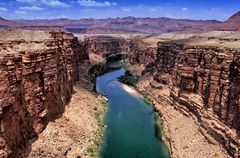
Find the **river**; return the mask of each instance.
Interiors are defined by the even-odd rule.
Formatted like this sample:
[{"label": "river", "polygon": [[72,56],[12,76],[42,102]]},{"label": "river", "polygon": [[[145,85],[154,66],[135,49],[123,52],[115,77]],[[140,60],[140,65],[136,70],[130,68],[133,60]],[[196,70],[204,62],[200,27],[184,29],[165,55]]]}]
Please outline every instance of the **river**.
[{"label": "river", "polygon": [[100,157],[103,158],[170,158],[169,153],[167,148],[165,144],[155,136],[154,115],[153,107],[147,104],[138,96],[131,93],[124,88],[123,89],[123,84],[117,81],[117,78],[124,75],[125,71],[123,68],[118,70],[104,74],[104,75],[97,78],[97,86],[96,88],[98,92],[106,95],[109,101],[108,108],[104,118],[104,123],[107,127],[104,132],[104,138],[102,146],[101,144]]}]

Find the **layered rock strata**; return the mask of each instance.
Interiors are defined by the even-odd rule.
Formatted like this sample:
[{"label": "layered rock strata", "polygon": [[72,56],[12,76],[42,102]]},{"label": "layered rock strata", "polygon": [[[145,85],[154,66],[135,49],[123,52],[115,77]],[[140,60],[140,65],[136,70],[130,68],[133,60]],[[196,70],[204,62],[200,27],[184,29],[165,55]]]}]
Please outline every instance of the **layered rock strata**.
[{"label": "layered rock strata", "polygon": [[86,56],[77,39],[73,35],[60,32],[25,31],[24,31],[14,30],[16,31],[1,31],[0,48],[0,83],[1,87],[0,94],[0,147],[0,157],[22,157],[23,150],[26,148],[28,140],[38,135],[46,126],[48,122],[54,119],[64,111],[65,106],[70,100],[73,90],[73,84],[78,78],[78,65]]},{"label": "layered rock strata", "polygon": [[153,62],[156,57],[156,45],[155,47],[150,45],[149,43],[141,41],[142,40],[134,39],[117,37],[105,36],[97,36],[93,37],[89,37],[85,39],[85,47],[88,54],[96,54],[104,56],[104,57],[109,55],[110,54],[122,54],[120,53],[126,54],[129,56],[129,60],[131,64],[141,64],[148,65],[148,64]]},{"label": "layered rock strata", "polygon": [[198,126],[192,118],[184,115],[179,111],[172,106],[172,99],[170,96],[170,90],[168,85],[164,85],[155,81],[152,75],[144,75],[140,80],[137,85],[140,90],[148,93],[148,97],[152,99],[152,103],[156,111],[160,113],[162,117],[164,122],[163,129],[163,134],[162,138],[169,148],[170,153],[172,158],[191,158],[195,157],[204,158],[227,158],[229,157],[221,148],[218,144],[212,144],[208,142],[200,132]]},{"label": "layered rock strata", "polygon": [[238,39],[223,39],[215,37],[200,37],[191,39],[167,42],[158,42],[158,48],[157,59],[148,67],[148,71],[152,71],[154,74],[154,80],[161,84],[170,86],[170,96],[173,106],[187,116],[192,116],[199,125],[199,129],[204,136],[212,143],[222,145],[230,155],[236,158],[240,157],[240,85],[240,65],[239,67],[240,55],[238,44],[240,43]]},{"label": "layered rock strata", "polygon": [[[129,55],[129,60],[132,65],[139,65],[143,64],[145,68],[142,74],[149,73],[153,75],[154,81],[152,87],[156,86],[161,89],[165,87],[170,87],[170,92],[168,96],[158,96],[161,98],[169,97],[168,98],[173,106],[187,116],[192,116],[197,123],[202,134],[207,138],[209,142],[216,144],[220,144],[234,157],[239,157],[240,136],[239,135],[240,125],[239,104],[239,48],[239,33],[235,32],[230,32],[212,31],[214,32],[183,34],[184,33],[167,34],[131,39],[126,38],[104,37],[98,37],[89,38],[86,43],[86,47],[89,53],[93,53],[102,55],[109,54],[115,54],[125,52]],[[154,45],[156,41],[160,41],[156,48]]]}]

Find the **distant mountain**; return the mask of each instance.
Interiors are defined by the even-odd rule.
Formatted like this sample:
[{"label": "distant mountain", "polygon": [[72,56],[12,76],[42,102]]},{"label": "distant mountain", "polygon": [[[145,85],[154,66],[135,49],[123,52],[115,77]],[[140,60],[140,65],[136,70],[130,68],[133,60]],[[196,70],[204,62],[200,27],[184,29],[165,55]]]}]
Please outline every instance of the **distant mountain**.
[{"label": "distant mountain", "polygon": [[229,23],[239,23],[240,25],[240,11],[230,17],[226,22]]},{"label": "distant mountain", "polygon": [[54,27],[61,28],[66,30],[70,32],[79,33],[131,33],[129,32],[136,33],[161,33],[179,31],[200,31],[223,30],[240,30],[240,11],[232,16],[226,21],[222,22],[214,20],[200,20],[178,19],[174,19],[159,17],[161,18],[140,18],[130,17],[118,18],[112,19],[114,18],[100,19],[86,19],[74,20],[62,18],[63,19],[43,20],[7,20],[0,17],[0,25],[5,25],[9,27],[23,28],[28,29],[46,29]]},{"label": "distant mountain", "polygon": [[206,31],[212,28],[207,26],[212,25],[216,25],[222,22],[210,20],[206,21],[200,20],[176,19],[162,18],[143,18],[125,17],[123,18],[119,18],[111,19],[113,18],[103,19],[85,19],[77,20],[65,19],[43,20],[20,20],[16,21],[26,25],[23,27],[33,27],[31,26],[46,27],[55,26],[62,27],[67,30],[74,30],[74,32],[85,33],[91,32],[92,33],[103,33],[105,29],[107,33],[124,32],[130,32],[153,33],[159,33],[177,31]]},{"label": "distant mountain", "polygon": [[238,12],[237,13],[233,15],[221,25],[220,26],[220,30],[227,30],[236,31],[240,31],[240,11]]},{"label": "distant mountain", "polygon": [[0,18],[0,22],[5,21],[7,20],[1,17]]},{"label": "distant mountain", "polygon": [[9,27],[7,26],[11,25],[8,20],[4,19],[5,18],[0,17],[0,28],[3,27]]},{"label": "distant mountain", "polygon": [[0,17],[0,29],[2,27],[6,28],[4,27],[14,27],[20,25],[20,23],[9,20],[3,19],[5,18]]}]

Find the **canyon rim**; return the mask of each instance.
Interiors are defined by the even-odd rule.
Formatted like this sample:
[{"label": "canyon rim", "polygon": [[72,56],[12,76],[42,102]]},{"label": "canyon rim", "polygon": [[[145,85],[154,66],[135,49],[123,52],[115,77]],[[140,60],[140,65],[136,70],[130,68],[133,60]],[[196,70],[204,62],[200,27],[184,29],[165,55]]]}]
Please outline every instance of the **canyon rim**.
[{"label": "canyon rim", "polygon": [[[0,3],[0,15],[4,16],[0,21],[0,158],[56,158],[88,158],[92,157],[113,158],[133,157],[166,158],[240,158],[240,12],[236,12],[223,20],[219,18],[217,10],[209,9],[206,5],[212,6],[214,2],[204,4],[196,2],[192,5],[200,5],[206,10],[216,14],[216,20],[202,20],[198,18],[189,19],[191,10],[185,7],[180,8],[183,18],[155,17],[145,17],[136,10],[145,5],[136,5],[131,8],[120,8],[124,14],[119,17],[99,18],[94,17],[77,19],[65,18],[48,18],[32,20],[29,13],[43,12],[52,8],[47,14],[55,15],[56,11],[62,12],[72,7],[72,15],[76,6],[86,9],[91,16],[95,11],[100,14],[105,7],[119,9],[122,3],[95,1],[74,1],[70,4],[66,1],[53,0],[45,1],[34,1],[15,0],[12,4],[19,9],[15,10],[5,3]],[[150,4],[157,7],[146,12],[161,12],[157,4]],[[181,7],[179,3],[173,1],[176,5]],[[9,10],[9,17],[5,12]],[[21,17],[15,18],[15,14]],[[132,13],[135,8],[136,14]]]}]

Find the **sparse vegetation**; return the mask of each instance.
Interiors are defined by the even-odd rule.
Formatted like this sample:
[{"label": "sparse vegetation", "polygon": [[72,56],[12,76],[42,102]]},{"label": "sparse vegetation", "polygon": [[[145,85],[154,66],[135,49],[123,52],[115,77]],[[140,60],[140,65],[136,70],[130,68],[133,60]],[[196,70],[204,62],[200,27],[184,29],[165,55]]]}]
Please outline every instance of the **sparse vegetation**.
[{"label": "sparse vegetation", "polygon": [[[156,137],[161,140],[162,139],[163,131],[164,121],[162,117],[162,113],[158,111],[154,111],[154,119],[155,133]],[[147,104],[152,106],[152,101],[148,93],[142,90],[140,90],[137,86],[136,89],[143,97],[144,102]]]},{"label": "sparse vegetation", "polygon": [[151,98],[150,98],[148,93],[139,89],[140,88],[136,88],[139,93],[143,96],[143,99],[145,103],[151,105],[152,103]]},{"label": "sparse vegetation", "polygon": [[133,75],[131,72],[131,71],[128,67],[129,63],[128,65],[128,59],[125,59],[123,65],[123,66],[126,71],[124,76],[118,78],[119,81],[123,83],[134,87],[138,92],[139,93],[142,95],[142,98],[146,104],[152,104],[152,102],[147,92],[141,90],[137,87],[138,77]]},{"label": "sparse vegetation", "polygon": [[95,137],[92,144],[87,150],[93,158],[98,158],[99,156],[100,150],[100,146],[102,143],[103,139],[103,135],[105,127],[104,122],[103,124],[103,119],[105,112],[106,112],[108,103],[104,99],[100,99],[99,101],[100,103],[99,107],[98,107],[96,112],[95,113],[95,117],[97,121],[98,127],[98,128],[95,134]]},{"label": "sparse vegetation", "polygon": [[106,62],[107,62],[106,59],[103,59],[102,61],[96,64],[91,66],[88,71],[88,73],[90,80],[92,84],[92,90],[96,92],[96,81],[97,77],[102,75],[107,72],[111,71],[111,69],[107,67]]},{"label": "sparse vegetation", "polygon": [[128,70],[126,70],[125,75],[121,77],[118,78],[119,81],[125,84],[130,85],[136,87],[137,81],[138,83],[138,78],[136,76],[132,75],[130,71]]},{"label": "sparse vegetation", "polygon": [[[134,87],[142,96],[143,101],[147,104],[150,105],[152,105],[152,101],[147,92],[140,89],[136,86],[138,81],[136,76],[133,76],[131,72],[128,68],[126,61],[123,66],[124,67],[126,71],[125,76],[118,78],[119,81],[126,84]],[[163,122],[164,122],[162,118],[162,114],[158,112],[155,111],[154,114],[154,118],[155,124],[154,122],[155,130],[155,134],[158,139],[162,139],[163,131]]]},{"label": "sparse vegetation", "polygon": [[164,122],[162,116],[162,114],[158,112],[154,112],[154,120],[155,124],[154,122],[155,130],[155,134],[158,139],[162,139],[163,132],[163,128]]},{"label": "sparse vegetation", "polygon": [[136,88],[136,87],[138,80],[137,76],[135,76],[133,75],[128,67],[128,59],[125,59],[123,63],[123,67],[125,70],[125,75],[123,76],[118,78],[119,81],[125,84],[132,86]]}]

